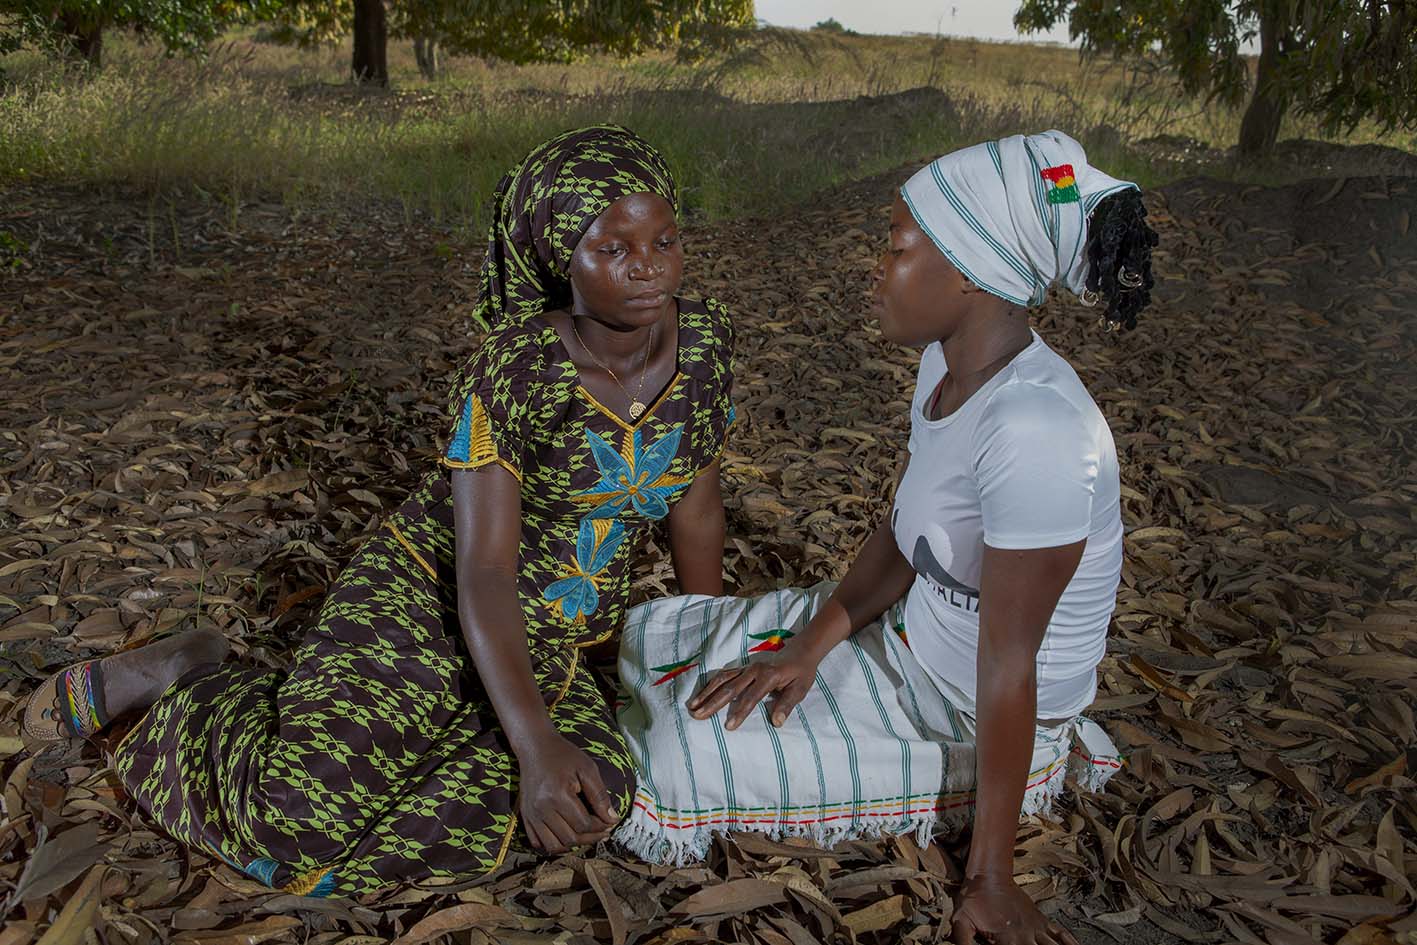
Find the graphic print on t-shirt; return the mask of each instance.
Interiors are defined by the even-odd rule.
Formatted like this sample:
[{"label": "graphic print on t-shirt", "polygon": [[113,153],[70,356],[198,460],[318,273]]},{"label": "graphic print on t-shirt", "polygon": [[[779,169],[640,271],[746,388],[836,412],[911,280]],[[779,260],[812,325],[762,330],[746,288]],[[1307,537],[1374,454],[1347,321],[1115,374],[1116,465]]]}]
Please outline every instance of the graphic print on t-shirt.
[{"label": "graphic print on t-shirt", "polygon": [[[971,613],[977,613],[979,606],[979,591],[952,576],[941,562],[941,558],[953,559],[953,551],[948,532],[936,526],[926,526],[939,546],[938,550],[932,546],[931,541],[925,534],[918,535],[911,558],[912,567],[919,574],[926,577],[931,587],[945,603]],[[893,513],[892,529],[896,530],[899,518],[899,507]]]}]

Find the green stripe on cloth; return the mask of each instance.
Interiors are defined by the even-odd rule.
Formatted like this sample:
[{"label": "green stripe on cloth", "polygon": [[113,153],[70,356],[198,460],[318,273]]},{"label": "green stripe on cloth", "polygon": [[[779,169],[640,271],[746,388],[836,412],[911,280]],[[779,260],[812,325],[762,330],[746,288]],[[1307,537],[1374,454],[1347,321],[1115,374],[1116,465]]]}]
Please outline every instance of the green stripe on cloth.
[{"label": "green stripe on cloth", "polygon": [[1029,158],[1034,173],[1030,176],[1032,194],[1050,242],[1054,246],[1055,260],[1060,272],[1063,270],[1059,247],[1059,236],[1061,229],[1058,206],[1048,199],[1048,183],[1043,176],[1044,169],[1049,165],[1038,157],[1032,145],[1025,141],[1025,152]]},{"label": "green stripe on cloth", "polygon": [[823,816],[828,805],[828,793],[825,770],[822,760],[822,754],[815,734],[812,728],[808,717],[799,706],[795,711],[796,719],[802,726],[807,738],[813,757],[813,763],[816,774],[818,789],[818,809]]},{"label": "green stripe on cloth", "polygon": [[1083,201],[1085,208],[1085,212],[1089,215],[1093,212],[1101,201],[1114,194],[1129,189],[1136,189],[1135,185],[1128,183],[1124,183],[1117,186],[1091,194]]},{"label": "green stripe on cloth", "polygon": [[986,147],[987,151],[994,165],[1001,182],[1006,181],[1001,155],[996,141],[988,141]]},{"label": "green stripe on cloth", "polygon": [[[699,806],[698,788],[694,770],[693,757],[685,730],[685,718],[687,693],[679,692],[679,684],[683,677],[679,676],[670,681],[672,715],[683,754],[684,769],[688,779],[692,802],[695,807]],[[681,647],[681,633],[684,614],[688,607],[687,599],[676,615],[674,638],[674,662],[679,662],[685,659]],[[702,654],[703,642],[701,638],[696,652]],[[698,678],[702,679],[703,675],[702,670]]]},{"label": "green stripe on cloth", "polygon": [[849,726],[836,699],[831,686],[826,683],[820,672],[815,676],[816,686],[830,711],[847,754],[847,761],[851,782],[850,802],[854,809],[860,806],[862,795],[862,789],[856,743]]},{"label": "green stripe on cloth", "polygon": [[[790,806],[791,794],[785,758],[782,748],[781,739],[775,726],[772,725],[766,704],[761,704],[759,708],[759,714],[767,726],[766,730],[769,736],[777,766],[781,806],[785,808]],[[743,630],[740,656],[743,661],[747,662],[751,628]],[[784,623],[781,606],[781,591],[774,595],[774,600],[777,610],[777,625],[780,626]]]},{"label": "green stripe on cloth", "polygon": [[[630,815],[615,833],[614,840],[652,862],[681,864],[704,857],[714,833],[751,830],[777,837],[803,837],[825,846],[848,839],[912,833],[920,843],[967,823],[974,801],[973,725],[936,689],[892,627],[899,607],[834,649],[819,665],[814,686],[779,730],[764,710],[750,713],[736,731],[688,716],[681,705],[687,692],[653,684],[645,668],[683,661],[691,636],[704,672],[772,656],[750,653],[750,640],[777,631],[798,632],[831,594],[832,584],[806,590],[787,588],[755,598],[671,598],[642,605],[633,611],[620,655],[620,675],[634,691],[618,721],[629,753],[642,774]],[[1121,763],[1103,733],[1083,718],[1039,734],[1023,810],[1043,811],[1070,774],[1094,789]],[[654,758],[653,778],[645,777]]]},{"label": "green stripe on cloth", "polygon": [[[715,738],[719,748],[725,782],[727,803],[729,807],[736,807],[736,801],[731,757],[724,736],[724,731],[721,719],[721,714],[717,714],[711,719]],[[706,622],[710,619],[710,610],[706,607],[704,618]],[[706,637],[706,631],[702,636]]]},{"label": "green stripe on cloth", "polygon": [[[911,792],[911,756],[909,743],[897,734],[884,704],[881,699],[880,692],[865,655],[859,639],[853,636],[848,642],[859,666],[882,724],[891,737],[899,744],[901,752],[901,791],[903,796],[909,796]],[[902,797],[902,820],[906,819],[907,805]]]},{"label": "green stripe on cloth", "polygon": [[[638,638],[637,647],[643,653],[646,631],[654,614],[647,608],[643,608],[635,615],[638,622],[637,633],[633,635]],[[638,760],[637,771],[641,783],[654,792],[654,782],[652,766],[652,759],[648,756]],[[631,698],[631,708],[638,707],[639,703],[638,693],[649,685],[649,667],[647,663],[641,667],[639,679],[632,689]],[[622,682],[627,678],[621,673]]]},{"label": "green stripe on cloth", "polygon": [[1031,282],[1036,281],[1034,271],[1002,244],[974,215],[965,203],[955,192],[952,186],[936,166],[931,167],[935,182],[943,195],[963,221],[998,255],[1001,260],[1024,279]]},{"label": "green stripe on cloth", "polygon": [[[1054,252],[1056,272],[1065,272],[1068,267],[1062,264],[1058,245],[1061,226],[1057,206],[1049,202],[1047,195],[1048,186],[1042,175],[1045,165],[1039,161],[1031,144],[1025,139],[1024,148],[1034,172],[1030,176],[1030,190],[1033,203]],[[1034,276],[1035,289],[1031,304],[1036,305],[1041,304],[1046,296],[1046,287]]]}]

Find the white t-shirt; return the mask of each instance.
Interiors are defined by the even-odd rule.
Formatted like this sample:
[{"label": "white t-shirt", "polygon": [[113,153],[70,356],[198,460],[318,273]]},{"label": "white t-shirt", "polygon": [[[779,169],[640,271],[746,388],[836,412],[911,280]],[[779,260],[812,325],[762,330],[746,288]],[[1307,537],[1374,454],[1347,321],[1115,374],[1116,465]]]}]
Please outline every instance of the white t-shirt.
[{"label": "white t-shirt", "polygon": [[981,564],[985,544],[997,549],[1037,549],[1087,541],[1081,562],[1055,609],[1037,654],[1038,719],[1073,717],[1092,701],[1121,570],[1123,535],[1118,464],[1113,439],[1104,417],[1070,365],[1034,334],[1032,343],[952,414],[937,420],[926,419],[924,409],[947,370],[941,345],[932,343],[923,354],[911,410],[910,465],[896,495],[891,524],[899,547],[918,575],[905,604],[908,643],[929,675],[963,712],[975,713]]}]

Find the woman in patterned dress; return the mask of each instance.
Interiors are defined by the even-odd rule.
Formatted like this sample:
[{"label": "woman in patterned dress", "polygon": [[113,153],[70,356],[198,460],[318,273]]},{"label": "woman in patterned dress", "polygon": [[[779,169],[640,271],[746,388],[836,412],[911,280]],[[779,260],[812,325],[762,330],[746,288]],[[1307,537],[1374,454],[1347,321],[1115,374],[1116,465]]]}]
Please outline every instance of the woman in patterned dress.
[{"label": "woman in patterned dress", "polygon": [[676,188],[660,154],[625,129],[602,125],[564,134],[533,150],[499,185],[477,314],[493,329],[460,373],[451,391],[452,435],[443,462],[363,546],[337,579],[287,672],[221,664],[225,641],[194,633],[63,670],[42,686],[26,711],[26,728],[34,738],[88,736],[118,714],[152,706],[115,751],[115,766],[132,796],[171,835],[281,889],[307,895],[349,895],[386,883],[484,874],[500,863],[522,828],[531,848],[554,853],[601,839],[624,815],[634,783],[633,767],[583,654],[618,633],[629,593],[628,555],[645,528],[666,519],[676,575],[684,592],[720,595],[724,523],[717,462],[731,421],[731,324],[722,305],[679,298],[683,258],[675,221]]}]

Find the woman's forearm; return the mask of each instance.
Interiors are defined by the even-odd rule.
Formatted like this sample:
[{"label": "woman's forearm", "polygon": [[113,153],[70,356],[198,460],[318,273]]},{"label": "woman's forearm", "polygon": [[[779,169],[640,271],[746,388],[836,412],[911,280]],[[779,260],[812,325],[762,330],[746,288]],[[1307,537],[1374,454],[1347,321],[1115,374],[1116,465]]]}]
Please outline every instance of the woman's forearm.
[{"label": "woman's forearm", "polygon": [[517,753],[554,733],[543,697],[535,681],[517,586],[521,525],[520,482],[508,470],[493,464],[475,470],[457,469],[451,475],[455,521],[458,617],[467,648],[511,747]]},{"label": "woman's forearm", "polygon": [[677,518],[670,522],[670,546],[672,562],[681,593],[720,596],[724,594],[723,575],[723,552],[726,536],[726,519],[721,501],[700,510],[691,518]]},{"label": "woman's forearm", "polygon": [[1012,877],[1015,843],[1022,802],[1033,757],[1037,693],[1033,662],[1031,658],[1022,664],[991,668],[981,665],[977,696],[976,766],[977,786],[973,836],[965,876],[989,875]]},{"label": "woman's forearm", "polygon": [[555,732],[543,696],[535,682],[523,617],[517,598],[515,575],[485,568],[460,575],[459,604],[459,615],[465,642],[499,721],[514,752],[521,755],[525,749]]},{"label": "woman's forearm", "polygon": [[830,650],[860,629],[875,620],[908,591],[915,578],[915,571],[898,549],[889,521],[883,521],[863,545],[842,581],[818,614],[791,644],[820,661]]},{"label": "woman's forearm", "polygon": [[979,643],[976,666],[976,738],[977,802],[974,817],[974,833],[965,876],[989,874],[1011,878],[1019,815],[1032,761],[1037,715],[1036,658],[1058,600],[1075,572],[1085,547],[1085,540],[1068,545],[1045,549],[1005,550],[985,546],[982,565]]},{"label": "woman's forearm", "polygon": [[723,554],[726,536],[726,520],[723,503],[719,461],[715,460],[700,472],[681,499],[670,509],[668,520],[671,557],[681,593],[723,596]]},{"label": "woman's forearm", "polygon": [[851,623],[851,632],[855,632],[873,621],[904,596],[917,576],[910,563],[900,552],[889,521],[885,519],[867,540],[832,597],[846,611]]}]

